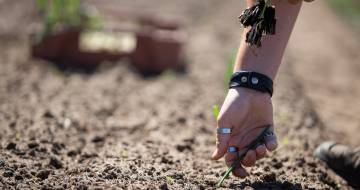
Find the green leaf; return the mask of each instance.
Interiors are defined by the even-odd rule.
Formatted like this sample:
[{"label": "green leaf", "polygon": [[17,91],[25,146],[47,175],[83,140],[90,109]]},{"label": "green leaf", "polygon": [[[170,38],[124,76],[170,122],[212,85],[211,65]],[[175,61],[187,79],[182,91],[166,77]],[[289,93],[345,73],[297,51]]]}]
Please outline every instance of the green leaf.
[{"label": "green leaf", "polygon": [[231,168],[230,166],[224,175],[221,179],[217,184],[216,186],[219,187],[221,187],[223,183],[225,180],[226,179],[228,178],[230,174],[234,169],[236,167],[231,166]]}]

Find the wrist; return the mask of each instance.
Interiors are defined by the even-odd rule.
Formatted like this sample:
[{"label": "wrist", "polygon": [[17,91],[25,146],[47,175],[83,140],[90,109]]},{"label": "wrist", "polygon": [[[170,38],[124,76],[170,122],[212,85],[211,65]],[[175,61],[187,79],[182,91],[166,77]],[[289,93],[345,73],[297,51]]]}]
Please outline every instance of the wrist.
[{"label": "wrist", "polygon": [[254,99],[252,98],[259,99],[267,99],[271,100],[271,97],[269,93],[265,93],[257,91],[252,89],[240,87],[237,87],[229,89],[229,92],[236,94],[240,97],[245,99],[249,98]]}]

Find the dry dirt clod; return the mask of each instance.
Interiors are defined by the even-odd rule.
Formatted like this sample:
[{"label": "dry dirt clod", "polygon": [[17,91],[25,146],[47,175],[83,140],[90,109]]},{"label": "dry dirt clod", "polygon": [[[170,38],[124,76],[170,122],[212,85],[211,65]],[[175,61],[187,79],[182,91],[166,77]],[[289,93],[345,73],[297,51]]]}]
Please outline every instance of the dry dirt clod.
[{"label": "dry dirt clod", "polygon": [[55,157],[51,157],[49,163],[49,165],[55,167],[53,168],[59,169],[63,167],[63,163],[58,159]]},{"label": "dry dirt clod", "polygon": [[91,141],[94,143],[99,143],[105,141],[105,137],[101,136],[95,136]]},{"label": "dry dirt clod", "polygon": [[0,167],[4,167],[5,166],[5,162],[2,160],[0,160]]},{"label": "dry dirt clod", "polygon": [[163,183],[159,188],[162,190],[169,190],[168,185],[165,183]]},{"label": "dry dirt clod", "polygon": [[12,150],[16,149],[16,145],[17,147],[16,143],[12,142],[9,142],[6,147],[7,150]]},{"label": "dry dirt clod", "polygon": [[38,147],[40,145],[36,142],[32,142],[28,143],[28,148],[30,148],[30,149]]},{"label": "dry dirt clod", "polygon": [[6,170],[5,172],[4,170],[3,176],[6,177],[12,177],[14,174],[14,172],[10,170]]},{"label": "dry dirt clod", "polygon": [[41,170],[36,174],[36,178],[37,177],[43,180],[47,179],[51,172],[50,170]]},{"label": "dry dirt clod", "polygon": [[23,176],[19,175],[15,175],[15,180],[23,180],[24,179]]},{"label": "dry dirt clod", "polygon": [[44,118],[54,118],[54,115],[48,110],[46,111],[45,112],[43,115]]}]

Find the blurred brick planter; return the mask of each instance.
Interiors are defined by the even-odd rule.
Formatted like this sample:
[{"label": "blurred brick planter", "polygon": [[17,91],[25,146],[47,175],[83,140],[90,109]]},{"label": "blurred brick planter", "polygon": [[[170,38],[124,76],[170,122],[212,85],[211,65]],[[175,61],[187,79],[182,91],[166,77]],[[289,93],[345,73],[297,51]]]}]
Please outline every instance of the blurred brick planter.
[{"label": "blurred brick planter", "polygon": [[[183,70],[185,67],[185,63],[182,59],[182,47],[185,41],[185,35],[183,31],[179,30],[174,26],[168,27],[157,26],[148,21],[145,26],[135,31],[130,32],[134,34],[136,41],[136,45],[134,51],[130,52],[116,52],[103,50],[93,51],[87,51],[80,48],[80,39],[82,34],[82,30],[68,30],[57,33],[42,40],[40,43],[32,43],[32,53],[33,57],[44,59],[66,67],[75,67],[80,68],[95,67],[106,61],[114,62],[124,58],[130,59],[132,66],[142,74],[146,75],[151,74],[158,74],[168,69],[179,70]],[[152,24],[152,27],[147,26]]]}]

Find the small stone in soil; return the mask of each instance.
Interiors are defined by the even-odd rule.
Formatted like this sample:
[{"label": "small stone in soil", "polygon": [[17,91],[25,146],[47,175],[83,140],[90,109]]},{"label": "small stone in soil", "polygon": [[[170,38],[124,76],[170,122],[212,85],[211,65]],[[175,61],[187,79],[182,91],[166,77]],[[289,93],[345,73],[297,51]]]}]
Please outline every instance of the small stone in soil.
[{"label": "small stone in soil", "polygon": [[271,174],[266,174],[262,177],[264,181],[269,182],[276,181],[276,174],[274,173],[269,173]]},{"label": "small stone in soil", "polygon": [[43,115],[44,118],[54,118],[54,116],[48,109]]},{"label": "small stone in soil", "polygon": [[15,128],[16,126],[16,122],[11,122],[9,125],[10,128]]},{"label": "small stone in soil", "polygon": [[71,157],[78,155],[76,154],[79,154],[79,152],[75,150],[71,150],[66,154]]},{"label": "small stone in soil", "polygon": [[35,142],[32,142],[28,143],[28,146],[30,149],[35,148],[39,146],[39,144]]},{"label": "small stone in soil", "polygon": [[88,188],[86,185],[82,184],[78,186],[77,189],[80,190],[87,190]]},{"label": "small stone in soil", "polygon": [[106,139],[105,138],[101,136],[95,136],[92,140],[93,143],[97,143],[102,142]]},{"label": "small stone in soil", "polygon": [[6,170],[3,174],[4,177],[12,177],[14,174],[14,172],[10,170]]},{"label": "small stone in soil", "polygon": [[186,123],[187,119],[184,117],[180,117],[177,119],[177,123],[178,121],[181,125],[182,124]]},{"label": "small stone in soil", "polygon": [[187,150],[191,151],[192,149],[193,148],[189,145],[176,145],[176,149],[180,152],[182,152],[186,150]]},{"label": "small stone in soil", "polygon": [[50,160],[49,165],[50,165],[56,168],[57,169],[59,169],[63,167],[63,166],[62,162],[55,157],[51,157]]},{"label": "small stone in soil", "polygon": [[24,178],[20,175],[16,175],[15,178],[15,180],[23,180]]},{"label": "small stone in soil", "polygon": [[30,150],[28,153],[28,155],[35,157],[36,155],[36,151],[34,150]]},{"label": "small stone in soil", "polygon": [[165,183],[163,184],[159,187],[161,190],[168,190],[169,189],[166,183]]},{"label": "small stone in soil", "polygon": [[19,156],[22,156],[26,154],[26,152],[21,150],[13,150],[13,153]]},{"label": "small stone in soil", "polygon": [[47,179],[50,173],[50,170],[41,170],[36,174],[36,178],[37,177],[43,180]]},{"label": "small stone in soil", "polygon": [[0,160],[0,167],[1,167],[5,166],[5,162],[2,160]]},{"label": "small stone in soil", "polygon": [[273,167],[277,169],[279,169],[284,165],[280,162],[277,162],[273,164]]},{"label": "small stone in soil", "polygon": [[12,150],[16,149],[16,143],[10,142],[9,143],[6,147],[7,150]]}]

